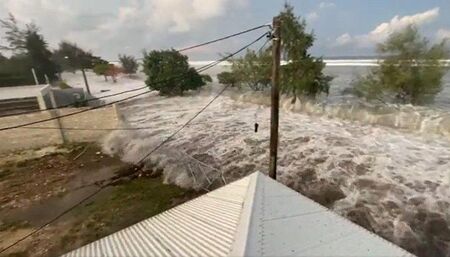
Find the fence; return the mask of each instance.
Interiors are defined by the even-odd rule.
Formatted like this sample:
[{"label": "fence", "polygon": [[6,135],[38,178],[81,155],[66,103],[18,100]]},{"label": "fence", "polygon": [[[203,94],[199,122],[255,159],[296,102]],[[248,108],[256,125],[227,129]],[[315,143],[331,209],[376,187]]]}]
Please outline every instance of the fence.
[{"label": "fence", "polygon": [[[110,131],[100,130],[64,130],[64,128],[113,128],[117,127],[119,118],[116,106],[101,108],[71,116],[65,117],[59,120],[53,120],[33,125],[33,127],[61,127],[61,129],[34,129],[22,128],[3,131],[0,131],[0,153],[19,150],[42,147],[50,145],[55,145],[64,143],[64,141],[69,142],[87,142],[100,140]],[[5,127],[49,118],[53,117],[50,111],[41,112],[0,118],[0,127]],[[80,110],[75,108],[65,108],[59,110],[59,116]]]}]

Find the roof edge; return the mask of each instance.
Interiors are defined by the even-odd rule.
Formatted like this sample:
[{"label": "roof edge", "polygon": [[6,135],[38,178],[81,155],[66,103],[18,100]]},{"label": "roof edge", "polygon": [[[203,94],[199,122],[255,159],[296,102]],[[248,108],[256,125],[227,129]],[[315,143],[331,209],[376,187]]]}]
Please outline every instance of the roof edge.
[{"label": "roof edge", "polygon": [[255,202],[254,201],[258,176],[260,176],[261,172],[257,171],[250,175],[250,180],[245,197],[242,210],[241,215],[238,226],[236,230],[234,240],[230,252],[228,256],[245,256],[245,254],[247,247],[248,238],[249,230],[251,223],[251,218]]}]

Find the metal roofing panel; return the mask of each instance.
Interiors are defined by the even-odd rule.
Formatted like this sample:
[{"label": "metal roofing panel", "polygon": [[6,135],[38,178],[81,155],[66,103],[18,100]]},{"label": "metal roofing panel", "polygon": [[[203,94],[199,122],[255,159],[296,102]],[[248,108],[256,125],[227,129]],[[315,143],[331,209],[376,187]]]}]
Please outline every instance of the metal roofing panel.
[{"label": "metal roofing panel", "polygon": [[140,256],[301,256],[413,256],[404,250],[338,215],[309,199],[258,172],[247,177],[181,205],[64,255],[65,257]]},{"label": "metal roofing panel", "polygon": [[110,257],[147,256],[228,256],[240,218],[243,204],[250,178],[246,177],[209,193],[136,224],[64,255],[64,257],[99,257],[106,256]]},{"label": "metal roofing panel", "polygon": [[322,206],[279,183],[259,173],[256,179],[256,185],[250,217],[247,235],[247,241],[243,249],[233,249],[231,253],[243,252],[243,256],[386,256],[414,256],[404,250],[329,210]]}]

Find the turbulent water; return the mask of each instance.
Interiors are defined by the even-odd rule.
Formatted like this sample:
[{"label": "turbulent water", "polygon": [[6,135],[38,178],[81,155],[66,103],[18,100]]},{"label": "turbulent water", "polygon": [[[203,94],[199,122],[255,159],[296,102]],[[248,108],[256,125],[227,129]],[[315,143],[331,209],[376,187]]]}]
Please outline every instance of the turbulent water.
[{"label": "turbulent water", "polygon": [[[347,69],[347,74],[328,68],[329,73],[339,73],[332,87],[332,94],[327,104],[291,103],[291,99],[282,99],[280,116],[279,181],[298,191],[412,252],[421,256],[450,256],[450,133],[447,110],[449,102],[445,95],[438,96],[436,106],[419,108],[408,106],[387,108],[347,105],[339,93],[348,83],[355,71]],[[257,170],[267,173],[268,159],[270,114],[268,96],[263,93],[244,93],[232,89],[227,91],[193,121],[148,158],[146,166],[155,171],[162,171],[166,182],[176,184],[186,188],[209,189],[242,177]],[[145,127],[149,129],[132,131],[115,131],[105,140],[104,150],[112,154],[119,154],[126,161],[135,163],[179,128],[212,99],[221,86],[213,85],[202,91],[188,96],[168,98],[151,95],[120,105],[122,127]],[[259,124],[258,133],[254,132],[254,122]]]}]

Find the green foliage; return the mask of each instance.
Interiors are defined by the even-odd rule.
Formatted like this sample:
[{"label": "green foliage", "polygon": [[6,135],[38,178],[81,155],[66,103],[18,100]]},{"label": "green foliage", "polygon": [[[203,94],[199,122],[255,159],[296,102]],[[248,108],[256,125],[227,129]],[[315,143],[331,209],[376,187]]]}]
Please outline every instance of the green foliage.
[{"label": "green foliage", "polygon": [[413,26],[409,26],[403,30],[392,34],[385,43],[379,45],[377,50],[380,55],[384,57],[384,61],[380,63],[379,67],[374,67],[367,76],[359,78],[353,83],[353,93],[359,97],[363,97],[369,100],[378,100],[382,102],[407,103],[418,105],[425,104],[433,101],[435,96],[442,90],[442,78],[445,74],[448,68],[440,65],[440,60],[448,58],[450,51],[444,42],[430,46],[428,41],[420,35],[417,29]]},{"label": "green foliage", "polygon": [[[292,6],[286,4],[283,11],[278,15],[281,22],[281,46],[283,59],[287,61],[287,64],[283,65],[280,70],[281,78],[281,87],[282,93],[292,96],[294,101],[297,97],[307,96],[313,98],[322,93],[328,94],[329,88],[329,84],[333,77],[323,75],[323,69],[326,65],[321,58],[314,58],[308,52],[309,48],[313,45],[314,37],[312,33],[305,32],[306,26],[306,22],[295,15]],[[232,60],[231,74],[225,73],[218,79],[224,83],[242,86],[247,86],[254,90],[262,90],[268,87],[270,84],[272,62],[270,49],[264,49],[258,52],[249,49],[243,57]]]},{"label": "green foliage", "polygon": [[48,49],[48,46],[42,36],[35,31],[29,31],[26,38],[26,42],[25,46],[30,57],[38,79],[40,83],[46,83],[45,74],[49,79],[51,81],[55,81],[57,78],[56,74],[57,72],[57,67],[55,63],[51,61],[51,53]]},{"label": "green foliage", "polygon": [[86,51],[79,47],[74,43],[69,42],[65,41],[61,41],[59,45],[58,49],[54,51],[52,58],[59,66],[61,71],[71,71],[73,72],[82,68],[87,69],[92,69],[97,64],[104,63],[108,62],[99,57],[95,56],[90,52]]},{"label": "green foliage", "polygon": [[138,68],[138,64],[136,60],[133,56],[121,55],[119,55],[119,60],[125,74],[134,74],[136,73]]},{"label": "green foliage", "polygon": [[8,45],[0,46],[0,50],[6,50],[10,51],[14,54],[9,60],[5,60],[5,58],[1,64],[0,71],[2,74],[2,83],[10,83],[10,85],[15,85],[30,84],[28,81],[31,74],[31,68],[34,68],[39,82],[44,84],[46,81],[46,76],[52,81],[56,80],[57,67],[51,58],[51,53],[48,49],[48,46],[43,37],[39,32],[38,27],[32,23],[30,24],[26,24],[24,29],[20,28],[17,22],[11,13],[8,18],[4,20],[0,20],[0,25],[3,29],[5,34],[4,38]]},{"label": "green foliage", "polygon": [[257,52],[252,50],[247,50],[246,54],[242,57],[231,60],[232,64],[231,70],[234,77],[233,79],[237,85],[249,87],[253,90],[262,90],[266,88],[270,85],[271,67],[271,62],[272,64],[270,53],[269,51],[261,51]]},{"label": "green foliage", "polygon": [[96,64],[93,68],[94,73],[100,76],[104,76],[106,82],[107,80],[108,71],[110,67],[108,63],[98,63],[100,64]]},{"label": "green foliage", "polygon": [[151,89],[159,91],[161,95],[166,95],[170,96],[177,95],[182,95],[184,91],[197,89],[205,84],[202,78],[194,68],[189,67],[188,61],[188,57],[179,53],[179,52],[173,49],[171,50],[167,50],[144,52],[144,72],[147,76],[146,83]]},{"label": "green foliage", "polygon": [[281,29],[282,39],[281,44],[283,58],[289,62],[281,67],[281,87],[283,93],[293,96],[294,101],[298,97],[305,96],[314,98],[321,93],[328,94],[329,88],[329,83],[333,78],[323,74],[323,69],[326,65],[321,58],[314,58],[308,53],[308,49],[314,44],[314,34],[305,32],[306,26],[306,22],[295,15],[292,6],[286,4],[284,9],[279,16],[281,20]]},{"label": "green foliage", "polygon": [[233,87],[236,85],[237,81],[237,79],[235,75],[234,77],[234,73],[225,71],[218,74],[217,76],[219,83],[226,85],[231,85],[229,86]]},{"label": "green foliage", "polygon": [[4,57],[0,62],[0,87],[5,86],[27,85],[31,85],[35,83],[31,71],[32,66],[30,58],[24,54],[18,54],[8,58]]},{"label": "green foliage", "polygon": [[0,46],[0,50],[5,50],[12,51],[18,53],[24,53],[26,49],[25,46],[26,30],[21,29],[18,25],[17,21],[13,15],[10,12],[7,19],[3,20],[0,19],[0,26],[5,30],[5,34],[4,39],[9,44]]},{"label": "green foliage", "polygon": [[204,83],[211,83],[212,81],[212,80],[211,76],[207,74],[205,74],[201,75],[201,76]]}]

